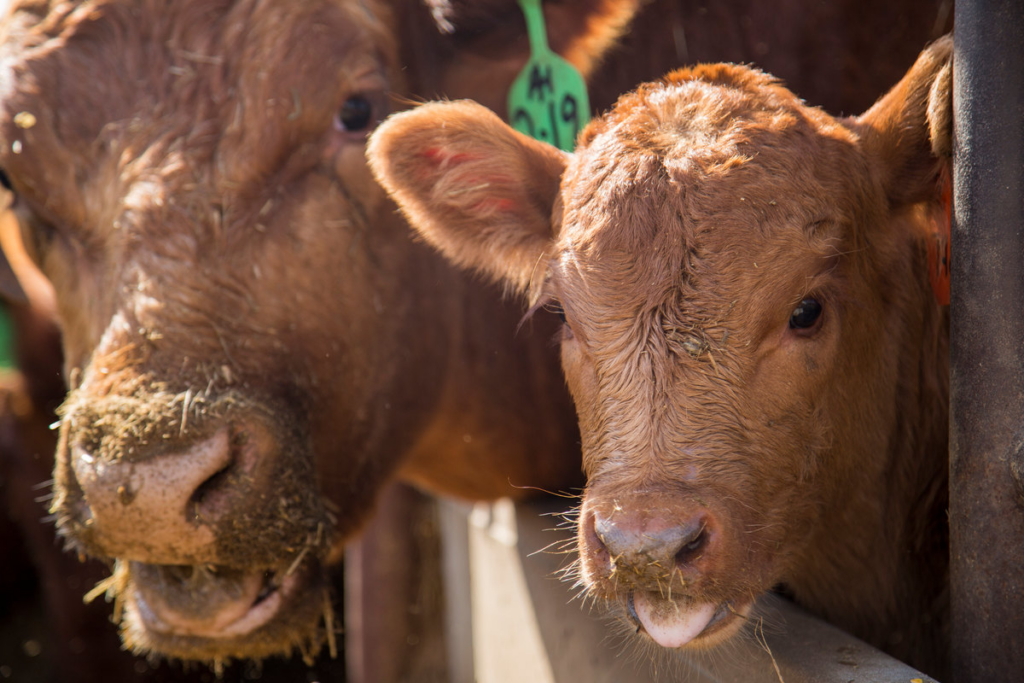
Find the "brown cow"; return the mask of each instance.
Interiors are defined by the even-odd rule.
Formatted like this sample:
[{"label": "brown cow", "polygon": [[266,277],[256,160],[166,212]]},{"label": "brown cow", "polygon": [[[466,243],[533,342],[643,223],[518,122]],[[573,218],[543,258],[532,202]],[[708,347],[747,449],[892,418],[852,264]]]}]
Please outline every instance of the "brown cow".
[{"label": "brown cow", "polygon": [[[477,499],[522,494],[526,485],[557,489],[582,479],[572,407],[547,337],[558,321],[538,321],[535,334],[517,331],[519,307],[477,287],[428,248],[409,239],[406,225],[369,174],[364,158],[365,135],[393,106],[392,94],[435,93],[465,50],[484,44],[496,61],[489,87],[501,93],[524,62],[526,44],[504,31],[467,40],[407,79],[398,47],[444,41],[419,3],[315,0],[307,2],[110,0],[80,3],[14,2],[3,25],[0,52],[0,165],[15,190],[27,245],[55,288],[71,391],[63,406],[54,509],[61,532],[80,552],[118,560],[108,591],[117,598],[127,647],[210,661],[319,648],[332,622],[323,569],[370,514],[379,488],[396,474],[436,491]],[[611,40],[635,3],[597,0],[550,9],[561,49],[585,62]]]},{"label": "brown cow", "polygon": [[[175,663],[147,661],[122,650],[118,633],[110,624],[110,607],[100,598],[85,605],[82,595],[111,573],[105,562],[66,552],[48,513],[57,433],[50,427],[58,419],[55,412],[65,395],[61,346],[52,289],[27,256],[19,240],[19,227],[11,214],[2,210],[8,203],[10,194],[0,188],[0,274],[0,298],[12,325],[11,351],[17,367],[0,368],[0,554],[0,678],[17,681],[93,683],[143,681],[150,683],[213,683],[214,674],[202,667],[185,670]],[[310,673],[322,680],[335,680],[344,675],[344,662],[321,657],[311,667],[298,658],[230,669],[219,679],[223,683],[251,680],[256,669],[262,682],[293,682]],[[341,585],[340,567],[328,577],[336,587]]]},{"label": "brown cow", "polygon": [[947,316],[929,287],[924,246],[934,219],[944,220],[939,187],[947,170],[951,128],[951,37],[926,50],[901,82],[862,116],[840,120],[805,104],[771,77],[752,68],[718,64],[677,71],[622,98],[611,112],[585,129],[572,156],[514,132],[488,111],[470,102],[429,104],[390,119],[370,138],[370,164],[420,233],[452,259],[527,293],[534,307],[559,310],[566,322],[560,334],[563,366],[580,418],[588,485],[579,517],[580,580],[590,595],[615,605],[658,644],[697,649],[726,641],[752,620],[755,598],[780,584],[806,607],[936,674],[943,673],[942,645],[947,629]]}]

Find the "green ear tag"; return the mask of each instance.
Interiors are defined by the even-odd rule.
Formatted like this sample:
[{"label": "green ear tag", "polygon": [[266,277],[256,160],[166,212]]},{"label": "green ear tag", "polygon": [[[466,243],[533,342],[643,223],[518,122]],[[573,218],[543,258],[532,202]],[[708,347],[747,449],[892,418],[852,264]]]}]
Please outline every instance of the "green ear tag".
[{"label": "green ear tag", "polygon": [[14,368],[16,364],[14,349],[14,333],[12,324],[3,304],[0,304],[0,368]]},{"label": "green ear tag", "polygon": [[590,118],[590,109],[585,82],[574,66],[551,51],[548,45],[545,23],[539,0],[517,0],[525,15],[531,49],[531,57],[512,85],[508,97],[509,119],[513,128],[534,138],[568,151],[573,149],[577,134]]}]

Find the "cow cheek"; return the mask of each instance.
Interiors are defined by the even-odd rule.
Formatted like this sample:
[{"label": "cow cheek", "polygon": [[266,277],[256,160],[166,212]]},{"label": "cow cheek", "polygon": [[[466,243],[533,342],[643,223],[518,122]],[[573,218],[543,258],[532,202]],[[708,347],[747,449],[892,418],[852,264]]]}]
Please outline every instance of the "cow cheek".
[{"label": "cow cheek", "polygon": [[[293,224],[303,227],[298,237],[300,253],[286,252],[277,270],[290,272],[288,264],[301,259],[307,265],[301,270],[318,278],[297,284],[293,276],[291,303],[277,314],[295,328],[281,350],[300,347],[298,373],[309,400],[317,406],[311,428],[322,491],[333,500],[340,521],[339,536],[353,535],[373,508],[373,499],[385,479],[390,476],[426,418],[421,406],[435,404],[429,395],[442,387],[443,364],[425,362],[431,350],[446,347],[436,324],[424,317],[424,311],[437,310],[427,299],[444,293],[410,287],[404,278],[429,282],[437,278],[416,275],[423,268],[419,244],[409,249],[407,227],[383,199],[375,184],[364,190],[332,183],[311,193],[318,201],[304,203]],[[317,312],[296,320],[293,313],[298,295],[302,297],[299,308]],[[412,367],[422,382],[408,382]],[[345,177],[357,180],[362,176],[355,171]],[[350,416],[348,420],[336,420],[337,414]],[[366,214],[368,205],[378,207]]]},{"label": "cow cheek", "polygon": [[[748,401],[741,413],[750,449],[751,474],[758,483],[749,490],[760,500],[750,501],[766,514],[774,514],[785,521],[785,526],[812,524],[834,488],[822,479],[834,477],[835,465],[824,461],[837,436],[830,415],[832,411],[826,403],[832,387],[842,379],[835,374],[834,340],[821,339],[819,343],[802,343],[779,349],[769,363],[762,364],[748,383]],[[791,528],[790,535],[797,539],[810,537],[810,530]]]},{"label": "cow cheek", "polygon": [[102,285],[96,281],[91,264],[85,263],[62,244],[58,244],[41,255],[40,268],[53,287],[56,296],[57,314],[62,332],[66,368],[83,368],[89,356],[99,343],[105,328],[103,322],[111,317],[102,315],[101,308],[106,305]]},{"label": "cow cheek", "polygon": [[594,452],[593,445],[594,437],[599,431],[599,384],[595,365],[579,341],[574,338],[561,342],[561,359],[567,385],[574,402],[580,426],[583,450],[583,466],[588,479],[593,477],[596,464],[590,454]]},{"label": "cow cheek", "polygon": [[363,216],[372,216],[381,211],[387,195],[380,186],[373,178],[365,159],[365,144],[348,144],[341,147],[338,152],[334,155],[333,166],[334,171],[350,201],[357,205]]}]

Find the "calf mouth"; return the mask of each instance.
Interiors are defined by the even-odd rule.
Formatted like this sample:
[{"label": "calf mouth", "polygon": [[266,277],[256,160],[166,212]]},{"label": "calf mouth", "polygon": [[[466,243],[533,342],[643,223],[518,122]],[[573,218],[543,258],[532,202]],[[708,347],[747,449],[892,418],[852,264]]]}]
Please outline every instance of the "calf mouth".
[{"label": "calf mouth", "polygon": [[753,608],[753,602],[704,602],[685,597],[672,597],[649,591],[630,591],[625,598],[623,606],[630,621],[638,633],[643,632],[661,647],[676,649],[698,649],[714,647],[730,639],[744,627]]},{"label": "calf mouth", "polygon": [[131,561],[116,561],[114,576],[98,586],[90,596],[105,593],[115,601],[114,618],[120,620],[123,645],[135,653],[205,663],[218,672],[234,659],[262,659],[272,656],[290,656],[298,651],[309,664],[327,644],[332,656],[336,655],[335,622],[325,568],[315,559],[301,560],[290,566],[268,569],[239,569],[213,565],[154,565]]}]

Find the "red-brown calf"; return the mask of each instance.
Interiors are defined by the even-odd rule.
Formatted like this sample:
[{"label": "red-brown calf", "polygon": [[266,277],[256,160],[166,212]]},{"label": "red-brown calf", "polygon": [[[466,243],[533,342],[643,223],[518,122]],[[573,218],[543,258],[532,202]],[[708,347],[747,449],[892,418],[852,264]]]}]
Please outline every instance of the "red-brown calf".
[{"label": "red-brown calf", "polygon": [[756,597],[779,585],[817,613],[935,673],[942,673],[946,617],[947,316],[928,286],[925,245],[933,219],[944,216],[939,197],[949,152],[951,38],[932,44],[895,88],[862,116],[840,120],[811,108],[765,73],[736,65],[707,65],[679,71],[621,98],[613,110],[584,131],[572,156],[516,134],[486,110],[467,102],[429,104],[389,120],[370,138],[371,167],[421,234],[450,258],[527,293],[534,307],[558,310],[566,321],[559,335],[563,366],[579,414],[588,482],[579,519],[580,580],[592,596],[612,602],[656,642],[667,647],[705,647],[726,641],[751,620]]}]

